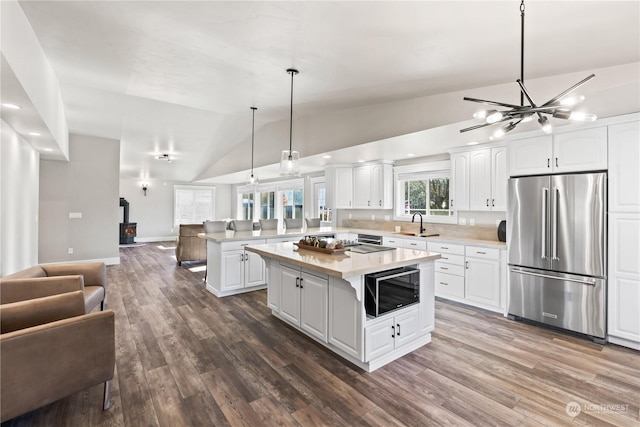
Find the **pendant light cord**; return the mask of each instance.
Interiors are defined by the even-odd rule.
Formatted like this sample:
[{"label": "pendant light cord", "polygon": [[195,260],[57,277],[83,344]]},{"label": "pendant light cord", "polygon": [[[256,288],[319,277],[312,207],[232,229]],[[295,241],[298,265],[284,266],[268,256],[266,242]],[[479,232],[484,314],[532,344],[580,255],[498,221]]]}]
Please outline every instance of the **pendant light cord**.
[{"label": "pendant light cord", "polygon": [[[520,80],[524,85],[524,35],[525,13],[525,9],[524,0],[522,0],[520,5],[521,19],[521,44],[520,75]],[[524,106],[524,95],[521,91],[520,96],[520,100],[521,106]]]},{"label": "pendant light cord", "polygon": [[294,69],[288,69],[287,72],[291,74],[291,86],[290,113],[290,137],[289,156],[289,160],[293,159],[292,158],[292,127],[293,119],[292,121],[293,111],[293,81],[294,75],[298,73],[298,71]]},{"label": "pendant light cord", "polygon": [[255,176],[254,175],[254,140],[255,120],[255,111],[258,108],[254,107],[250,107],[252,111],[252,130],[251,151],[251,177]]}]

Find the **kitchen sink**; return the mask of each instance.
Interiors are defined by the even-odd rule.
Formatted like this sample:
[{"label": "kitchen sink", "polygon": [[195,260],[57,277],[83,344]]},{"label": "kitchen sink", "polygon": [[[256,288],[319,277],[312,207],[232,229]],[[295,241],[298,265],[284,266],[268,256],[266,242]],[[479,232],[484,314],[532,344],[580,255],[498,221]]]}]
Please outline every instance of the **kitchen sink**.
[{"label": "kitchen sink", "polygon": [[421,234],[410,232],[395,232],[394,234],[402,235],[406,236],[421,237],[432,237],[439,236],[439,234],[438,233],[426,234]]}]

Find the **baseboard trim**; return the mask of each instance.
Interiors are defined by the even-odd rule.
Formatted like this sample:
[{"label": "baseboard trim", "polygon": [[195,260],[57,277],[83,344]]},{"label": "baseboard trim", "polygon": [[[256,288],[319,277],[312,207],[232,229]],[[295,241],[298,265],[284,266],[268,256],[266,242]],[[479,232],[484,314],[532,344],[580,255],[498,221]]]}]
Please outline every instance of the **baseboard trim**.
[{"label": "baseboard trim", "polygon": [[177,237],[176,235],[171,235],[173,236],[155,237],[137,237],[134,239],[136,244],[137,243],[145,243],[156,242],[171,241],[175,241]]},{"label": "baseboard trim", "polygon": [[68,264],[71,263],[84,263],[99,262],[103,262],[107,265],[120,265],[120,257],[111,257],[109,258],[87,259],[81,260],[77,260],[77,259],[65,261],[54,262],[40,263],[43,265]]}]

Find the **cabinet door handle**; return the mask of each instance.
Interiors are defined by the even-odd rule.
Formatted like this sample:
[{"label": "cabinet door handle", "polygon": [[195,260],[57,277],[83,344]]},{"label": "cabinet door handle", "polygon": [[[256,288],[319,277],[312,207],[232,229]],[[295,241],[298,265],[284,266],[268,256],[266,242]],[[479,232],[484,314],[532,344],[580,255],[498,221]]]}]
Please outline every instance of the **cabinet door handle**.
[{"label": "cabinet door handle", "polygon": [[548,158],[547,161],[547,168],[550,168],[550,158]]},{"label": "cabinet door handle", "polygon": [[492,199],[492,207],[495,207],[495,199]]},{"label": "cabinet door handle", "polygon": [[300,287],[300,279],[298,276],[296,279],[296,286],[297,288]]},{"label": "cabinet door handle", "polygon": [[555,166],[558,167],[558,159],[556,156],[555,161]]},{"label": "cabinet door handle", "polygon": [[448,283],[443,282],[439,282],[441,285],[448,286]]},{"label": "cabinet door handle", "polygon": [[397,326],[397,336],[400,336],[401,335],[400,330],[400,324],[395,325]]},{"label": "cabinet door handle", "polygon": [[477,254],[486,255],[486,252],[476,251]]},{"label": "cabinet door handle", "polygon": [[303,288],[303,284],[302,283],[304,279],[302,278],[300,278],[299,281],[300,285],[298,286],[302,289]]},{"label": "cabinet door handle", "polygon": [[450,207],[453,207],[454,205],[454,201],[452,198],[450,201]]},{"label": "cabinet door handle", "polygon": [[488,208],[489,204],[489,199],[486,199],[486,205]]},{"label": "cabinet door handle", "polygon": [[240,261],[243,262],[244,260],[244,254],[241,254],[240,257]]},{"label": "cabinet door handle", "polygon": [[469,269],[469,262],[467,261],[465,261],[465,268],[468,269]]},{"label": "cabinet door handle", "polygon": [[446,247],[441,247],[441,249],[447,250],[450,248]]},{"label": "cabinet door handle", "polygon": [[444,270],[448,270],[448,268],[446,267],[442,267],[441,265],[440,269]]},{"label": "cabinet door handle", "polygon": [[371,206],[371,202],[369,200],[368,202],[368,206]]},{"label": "cabinet door handle", "polygon": [[441,255],[441,259],[444,260],[448,260],[449,258],[442,256]]},{"label": "cabinet door handle", "polygon": [[395,326],[392,325],[392,336],[390,337],[395,338]]},{"label": "cabinet door handle", "polygon": [[379,206],[382,206],[382,200],[379,200]]}]

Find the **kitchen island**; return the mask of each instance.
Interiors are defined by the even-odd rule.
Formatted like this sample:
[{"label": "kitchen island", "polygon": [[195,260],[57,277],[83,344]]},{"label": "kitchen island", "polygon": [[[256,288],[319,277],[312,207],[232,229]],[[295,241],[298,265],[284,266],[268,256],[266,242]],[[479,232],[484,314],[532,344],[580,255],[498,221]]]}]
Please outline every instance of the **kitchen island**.
[{"label": "kitchen island", "polygon": [[[425,251],[399,248],[391,250],[362,254],[349,252],[328,254],[297,247],[290,242],[284,243],[250,244],[244,247],[245,251],[258,255],[266,262],[268,303],[273,315],[286,322],[339,355],[365,370],[370,372],[430,342],[434,323],[434,261],[441,255]],[[419,302],[375,317],[368,315],[365,306],[365,275],[403,267],[411,267],[419,270]]]}]

